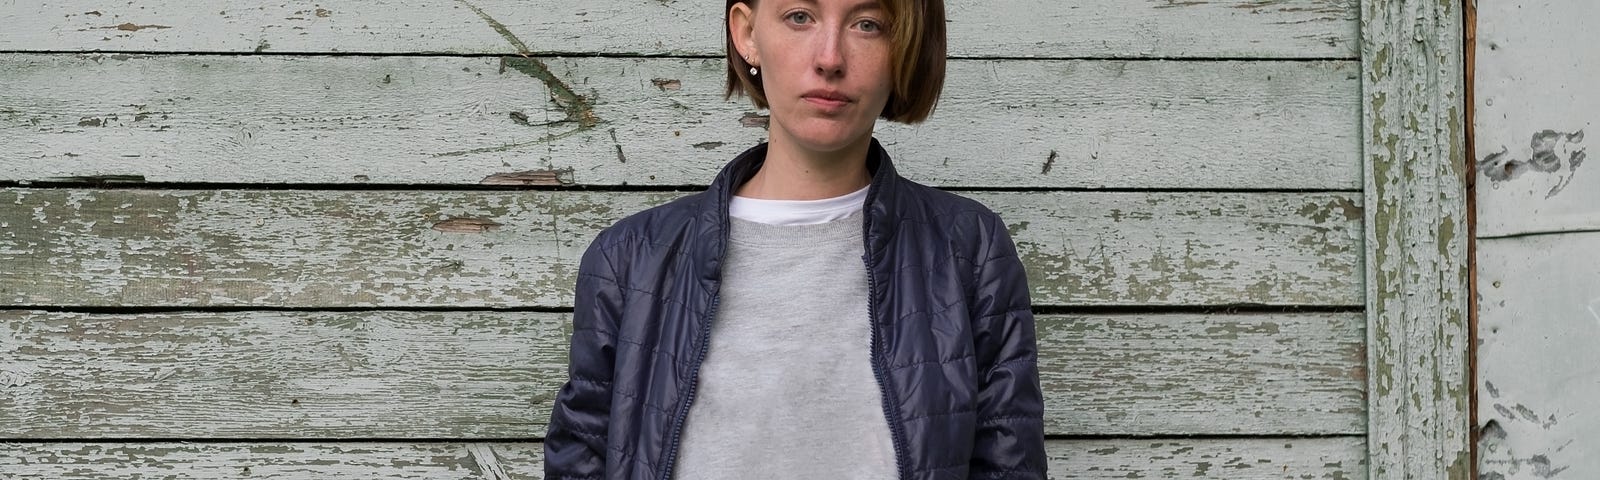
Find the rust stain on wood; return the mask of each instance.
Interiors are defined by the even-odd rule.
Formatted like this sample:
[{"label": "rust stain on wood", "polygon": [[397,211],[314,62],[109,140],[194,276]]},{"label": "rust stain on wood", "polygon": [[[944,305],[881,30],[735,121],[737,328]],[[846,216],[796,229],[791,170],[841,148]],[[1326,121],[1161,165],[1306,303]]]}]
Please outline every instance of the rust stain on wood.
[{"label": "rust stain on wood", "polygon": [[487,219],[471,217],[453,217],[436,223],[431,227],[435,230],[448,233],[484,233],[498,229],[502,224]]},{"label": "rust stain on wood", "polygon": [[565,186],[573,184],[572,169],[562,169],[531,170],[491,174],[479,182],[483,185],[510,185],[525,186],[529,185],[546,186]]}]

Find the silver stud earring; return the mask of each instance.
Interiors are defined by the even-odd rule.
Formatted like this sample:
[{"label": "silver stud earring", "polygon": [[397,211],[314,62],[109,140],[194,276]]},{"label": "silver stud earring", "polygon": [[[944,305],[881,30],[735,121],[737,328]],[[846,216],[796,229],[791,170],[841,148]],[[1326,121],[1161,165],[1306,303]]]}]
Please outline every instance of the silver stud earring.
[{"label": "silver stud earring", "polygon": [[751,75],[756,76],[754,75],[759,75],[758,69],[757,68],[752,66],[749,71]]}]

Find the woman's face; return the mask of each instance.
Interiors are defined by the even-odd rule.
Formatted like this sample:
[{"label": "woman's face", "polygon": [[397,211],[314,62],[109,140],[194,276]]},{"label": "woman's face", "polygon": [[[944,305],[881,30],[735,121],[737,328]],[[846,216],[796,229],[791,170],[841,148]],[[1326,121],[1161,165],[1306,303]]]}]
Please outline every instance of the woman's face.
[{"label": "woman's face", "polygon": [[891,48],[886,13],[876,0],[759,0],[753,11],[746,3],[735,4],[729,18],[739,52],[760,70],[759,76],[771,111],[771,135],[811,151],[832,152],[868,139],[877,118],[887,103],[891,88],[889,65]]}]

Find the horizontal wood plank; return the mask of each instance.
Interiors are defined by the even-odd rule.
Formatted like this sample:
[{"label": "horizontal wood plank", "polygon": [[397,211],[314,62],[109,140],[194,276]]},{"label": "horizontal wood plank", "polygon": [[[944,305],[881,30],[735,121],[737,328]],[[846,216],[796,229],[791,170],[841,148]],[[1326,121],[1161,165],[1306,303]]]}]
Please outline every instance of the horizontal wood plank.
[{"label": "horizontal wood plank", "polygon": [[[0,468],[24,478],[89,480],[155,477],[173,480],[207,480],[240,477],[291,480],[315,478],[509,480],[542,479],[542,444],[530,442],[471,443],[329,442],[307,443],[100,443],[0,443],[7,455],[0,456]],[[1334,479],[1363,480],[1367,478],[1360,437],[1334,437],[1328,438],[1051,440],[1046,443],[1051,479],[1116,479],[1139,478],[1256,480],[1280,479]]]},{"label": "horizontal wood plank", "polygon": [[[629,214],[680,196],[676,193],[549,191],[445,191],[100,190],[0,189],[0,306],[437,307],[568,307],[579,256],[598,230]],[[1005,217],[1028,270],[1035,305],[1360,305],[1360,207],[1352,193],[977,192],[968,194]]]},{"label": "horizontal wood plank", "polygon": [[[328,4],[235,0],[207,3],[203,8],[178,0],[130,3],[99,0],[0,3],[0,50],[79,51],[397,53],[426,52],[478,53],[557,52],[660,55],[719,55],[723,50],[723,12],[719,3],[603,0],[572,2],[555,0],[351,1]],[[1354,2],[1335,0],[1211,0],[1176,2],[1167,0],[1088,0],[1069,2],[1022,0],[949,0],[947,4],[950,53],[959,56],[1048,57],[1130,57],[1355,58],[1358,11]]]},{"label": "horizontal wood plank", "polygon": [[[0,429],[10,438],[532,438],[543,436],[555,393],[565,380],[570,319],[567,314],[508,312],[267,312],[100,314],[0,311],[0,386]],[[1051,435],[1356,434],[1363,430],[1363,328],[1360,314],[1276,314],[1039,316],[1040,378],[1046,394],[1046,429]]]},{"label": "horizontal wood plank", "polygon": [[[0,54],[0,145],[8,156],[0,180],[136,179],[144,181],[297,184],[461,184],[704,185],[734,155],[765,138],[765,119],[743,99],[724,101],[722,61],[646,58],[245,57]],[[877,131],[907,176],[934,185],[967,187],[1301,189],[1360,189],[1358,80],[1353,62],[954,61],[953,60],[944,96],[930,122],[914,127],[883,121]]]}]

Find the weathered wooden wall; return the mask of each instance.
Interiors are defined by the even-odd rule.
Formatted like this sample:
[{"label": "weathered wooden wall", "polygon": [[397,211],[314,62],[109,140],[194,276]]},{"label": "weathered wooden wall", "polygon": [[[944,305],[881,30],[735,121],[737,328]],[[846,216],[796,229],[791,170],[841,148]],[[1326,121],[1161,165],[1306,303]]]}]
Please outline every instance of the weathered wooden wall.
[{"label": "weathered wooden wall", "polygon": [[1600,422],[1595,399],[1600,396],[1600,235],[1600,172],[1587,157],[1585,136],[1600,122],[1600,93],[1593,88],[1600,65],[1594,62],[1600,35],[1592,26],[1600,19],[1600,5],[1584,0],[1556,0],[1545,2],[1506,1],[1479,4],[1476,50],[1476,127],[1479,291],[1478,407],[1480,479],[1558,478],[1573,479],[1600,478]]},{"label": "weathered wooden wall", "polygon": [[[0,472],[27,478],[222,478],[539,478],[539,437],[563,369],[575,260],[594,233],[609,222],[702,185],[733,154],[762,139],[765,119],[745,102],[722,102],[718,7],[704,2],[539,1],[375,2],[124,2],[0,3],[0,239]],[[1367,478],[1367,380],[1358,5],[1345,0],[1089,1],[1057,2],[949,0],[952,72],[939,112],[923,127],[883,124],[879,133],[908,177],[980,199],[1006,217],[1027,265],[1038,307],[1052,478]]]}]

